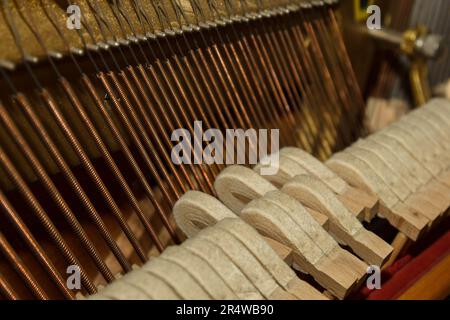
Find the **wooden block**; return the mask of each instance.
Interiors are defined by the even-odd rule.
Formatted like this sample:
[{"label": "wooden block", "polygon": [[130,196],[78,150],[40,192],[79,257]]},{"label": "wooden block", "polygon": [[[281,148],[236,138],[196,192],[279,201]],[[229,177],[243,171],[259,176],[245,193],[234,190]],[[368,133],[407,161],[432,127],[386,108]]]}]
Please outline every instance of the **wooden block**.
[{"label": "wooden block", "polygon": [[421,194],[418,193],[413,195],[405,201],[405,205],[410,208],[417,208],[423,216],[429,220],[429,226],[431,227],[439,218],[445,211],[442,210],[434,206],[430,201],[428,197],[425,197]]},{"label": "wooden block", "polygon": [[268,299],[269,300],[281,301],[290,300],[298,300],[294,295],[286,291],[279,287],[272,292],[272,293]]},{"label": "wooden block", "polygon": [[446,211],[449,207],[450,203],[448,197],[449,193],[445,190],[447,189],[442,189],[442,184],[441,184],[437,181],[431,181],[431,182],[424,186],[418,193],[426,197],[436,206],[440,208],[442,211]]},{"label": "wooden block", "polygon": [[306,207],[305,208],[306,210],[318,223],[320,225],[326,230],[330,229],[329,228],[329,220],[327,216],[313,209]]},{"label": "wooden block", "polygon": [[440,182],[450,188],[450,170],[448,170],[444,172],[437,178],[439,182]]},{"label": "wooden block", "polygon": [[448,207],[450,203],[450,187],[436,179],[426,186],[426,188],[432,191],[436,194],[438,194],[442,197],[443,201],[446,201]]},{"label": "wooden block", "polygon": [[323,294],[319,292],[314,288],[305,282],[297,278],[292,280],[288,283],[286,288],[287,292],[291,293],[292,294],[296,297],[301,300],[329,300],[329,298]]},{"label": "wooden block", "polygon": [[327,256],[323,256],[313,267],[305,261],[304,257],[295,250],[293,252],[293,260],[301,269],[313,276],[318,283],[329,291],[333,295],[339,299],[343,299],[353,291],[357,286],[359,280],[344,272],[345,269],[336,257],[331,258]]},{"label": "wooden block", "polygon": [[361,204],[353,200],[340,195],[336,195],[339,200],[351,213],[354,216],[361,222],[366,220],[366,208]]},{"label": "wooden block", "polygon": [[289,265],[292,265],[293,260],[292,259],[292,249],[279,242],[267,237],[262,237],[271,248],[276,252],[279,257]]},{"label": "wooden block", "polygon": [[439,208],[442,212],[444,212],[448,209],[449,205],[449,201],[446,198],[445,194],[442,194],[442,190],[436,185],[436,181],[431,181],[431,182],[422,187],[417,193],[419,195],[425,198],[429,201],[435,206]]},{"label": "wooden block", "polygon": [[[352,276],[356,273],[358,281],[356,281],[355,288],[359,288],[365,280],[367,275],[368,265],[357,257],[348,251],[344,250],[343,251],[340,247],[336,247],[328,256],[338,267],[345,269],[346,273]],[[348,266],[352,266],[351,270]]]},{"label": "wooden block", "polygon": [[374,195],[370,193],[365,192],[361,189],[359,189],[349,186],[345,192],[342,197],[350,200],[362,206],[364,206],[365,210],[365,216],[364,221],[369,222],[376,216],[379,211],[379,198]]},{"label": "wooden block", "polygon": [[389,222],[390,224],[403,233],[410,239],[416,242],[422,234],[427,230],[431,221],[421,214],[414,211],[403,203],[399,203],[391,209],[381,204],[380,211],[381,215],[385,217]]}]

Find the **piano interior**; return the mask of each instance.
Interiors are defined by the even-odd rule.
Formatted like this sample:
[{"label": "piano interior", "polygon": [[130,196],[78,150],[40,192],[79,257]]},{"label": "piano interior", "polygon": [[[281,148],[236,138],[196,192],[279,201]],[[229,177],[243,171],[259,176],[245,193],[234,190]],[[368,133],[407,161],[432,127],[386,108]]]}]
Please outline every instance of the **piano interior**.
[{"label": "piano interior", "polygon": [[326,300],[447,299],[450,294],[450,241],[449,224],[450,190],[450,103],[449,0],[356,1],[250,0],[0,0],[0,300],[90,299],[95,300],[159,299]]}]

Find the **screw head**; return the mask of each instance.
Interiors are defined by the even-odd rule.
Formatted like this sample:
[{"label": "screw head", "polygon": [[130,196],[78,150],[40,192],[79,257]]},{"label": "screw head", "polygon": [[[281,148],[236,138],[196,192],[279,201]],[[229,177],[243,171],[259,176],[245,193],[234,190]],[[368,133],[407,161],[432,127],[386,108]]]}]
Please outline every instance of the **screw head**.
[{"label": "screw head", "polygon": [[441,50],[442,46],[442,37],[439,35],[434,34],[431,34],[426,36],[417,39],[415,44],[416,50],[427,58],[432,59],[436,58],[439,54]]}]

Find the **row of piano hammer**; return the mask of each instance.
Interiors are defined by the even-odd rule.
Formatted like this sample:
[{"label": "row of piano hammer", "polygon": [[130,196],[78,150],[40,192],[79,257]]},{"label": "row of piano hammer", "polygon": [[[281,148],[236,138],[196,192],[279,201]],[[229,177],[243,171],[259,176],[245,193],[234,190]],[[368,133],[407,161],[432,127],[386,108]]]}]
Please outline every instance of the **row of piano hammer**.
[{"label": "row of piano hammer", "polygon": [[[425,106],[409,114],[398,122],[336,154],[324,164],[298,148],[284,148],[279,153],[279,170],[275,176],[260,176],[263,163],[252,169],[240,166],[227,167],[216,179],[215,186],[219,199],[196,191],[187,192],[177,203],[173,210],[176,223],[189,239],[180,246],[169,247],[163,254],[104,288],[90,299],[310,299],[345,298],[364,283],[370,266],[383,267],[394,249],[381,238],[364,228],[362,222],[369,223],[377,215],[386,219],[403,234],[414,241],[448,214],[450,203],[450,104],[447,100],[434,100]],[[308,274],[315,280],[308,282],[301,280],[300,274]]]}]

